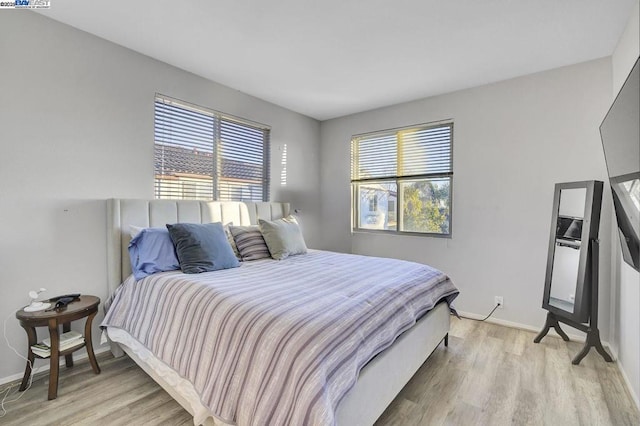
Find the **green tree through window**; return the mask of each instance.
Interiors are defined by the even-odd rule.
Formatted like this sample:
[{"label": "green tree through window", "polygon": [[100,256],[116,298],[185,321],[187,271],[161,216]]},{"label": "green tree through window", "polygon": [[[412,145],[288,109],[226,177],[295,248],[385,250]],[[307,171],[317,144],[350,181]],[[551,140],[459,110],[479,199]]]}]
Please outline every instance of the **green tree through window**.
[{"label": "green tree through window", "polygon": [[431,181],[417,181],[410,185],[404,185],[403,192],[403,213],[404,225],[403,230],[411,232],[422,232],[442,234],[449,234],[449,208],[448,204],[449,196],[449,182],[445,182],[438,186]]}]

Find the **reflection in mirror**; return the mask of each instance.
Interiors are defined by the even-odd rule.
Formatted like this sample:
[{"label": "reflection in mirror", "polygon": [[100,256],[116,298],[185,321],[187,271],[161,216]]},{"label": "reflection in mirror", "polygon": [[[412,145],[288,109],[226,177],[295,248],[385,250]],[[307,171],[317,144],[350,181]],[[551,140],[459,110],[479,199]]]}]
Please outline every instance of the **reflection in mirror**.
[{"label": "reflection in mirror", "polygon": [[586,197],[586,188],[561,189],[556,230],[556,237],[553,261],[553,271],[551,281],[549,304],[570,313],[574,312],[575,295],[578,278],[582,232],[582,227]]},{"label": "reflection in mirror", "polygon": [[549,304],[565,311],[573,313],[574,309],[575,293],[577,284],[580,250],[572,247],[557,244],[553,264],[553,272],[551,284],[551,291],[549,300]]},{"label": "reflection in mirror", "polygon": [[582,218],[584,217],[584,211],[587,192],[587,188],[573,188],[561,190],[559,210],[559,216]]},{"label": "reflection in mirror", "polygon": [[[625,199],[625,203],[631,204],[629,208],[633,207],[635,211],[640,211],[640,177],[630,175],[628,179],[624,179],[619,182],[616,182],[616,192],[623,194],[623,198]],[[637,226],[639,224],[633,223]]]},{"label": "reflection in mirror", "polygon": [[624,260],[637,270],[640,270],[640,172],[636,172],[610,179],[614,204],[621,243],[622,252]]}]

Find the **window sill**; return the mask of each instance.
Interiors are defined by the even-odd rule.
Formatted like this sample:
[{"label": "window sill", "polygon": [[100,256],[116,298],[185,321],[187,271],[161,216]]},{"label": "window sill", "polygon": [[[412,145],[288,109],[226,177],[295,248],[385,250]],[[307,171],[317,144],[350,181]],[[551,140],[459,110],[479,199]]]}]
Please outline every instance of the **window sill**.
[{"label": "window sill", "polygon": [[351,235],[364,234],[386,235],[393,236],[398,236],[421,237],[429,237],[441,239],[452,239],[452,235],[450,234],[423,233],[418,232],[396,231],[382,230],[364,229],[360,228],[356,228],[351,230]]}]

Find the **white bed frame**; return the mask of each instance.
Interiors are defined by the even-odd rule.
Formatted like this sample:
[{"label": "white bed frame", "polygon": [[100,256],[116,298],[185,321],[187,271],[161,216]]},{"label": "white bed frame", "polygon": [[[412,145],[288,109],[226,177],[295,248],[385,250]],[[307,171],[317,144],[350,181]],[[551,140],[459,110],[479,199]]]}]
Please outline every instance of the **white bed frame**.
[{"label": "white bed frame", "polygon": [[[109,296],[131,272],[127,247],[130,239],[130,226],[147,227],[161,227],[168,223],[188,222],[193,223],[221,222],[225,224],[244,225],[256,224],[259,217],[270,221],[289,215],[289,204],[273,202],[217,202],[170,200],[137,200],[111,199],[107,202],[107,251]],[[337,415],[337,425],[372,425],[443,339],[446,345],[450,324],[448,305],[440,303],[420,320],[414,327],[400,336],[392,346],[378,355],[361,370],[358,380],[339,405]],[[115,356],[122,356],[122,349],[192,415],[198,410],[193,407],[194,401],[184,394],[181,387],[172,385],[132,349],[124,345],[111,345]]]}]

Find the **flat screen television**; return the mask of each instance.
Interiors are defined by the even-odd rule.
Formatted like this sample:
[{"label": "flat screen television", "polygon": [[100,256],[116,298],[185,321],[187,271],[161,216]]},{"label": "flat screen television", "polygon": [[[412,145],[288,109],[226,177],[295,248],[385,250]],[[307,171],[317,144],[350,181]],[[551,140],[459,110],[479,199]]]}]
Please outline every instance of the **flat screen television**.
[{"label": "flat screen television", "polygon": [[600,127],[601,136],[610,182],[624,261],[640,272],[640,94],[640,82],[639,57]]}]

